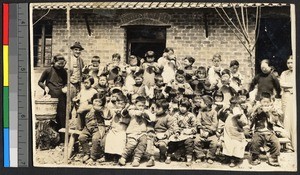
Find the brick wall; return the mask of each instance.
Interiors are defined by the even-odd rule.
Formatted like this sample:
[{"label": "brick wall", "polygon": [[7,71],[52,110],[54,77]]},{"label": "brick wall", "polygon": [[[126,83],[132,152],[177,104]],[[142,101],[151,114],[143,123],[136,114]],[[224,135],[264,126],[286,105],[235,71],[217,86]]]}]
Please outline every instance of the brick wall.
[{"label": "brick wall", "polygon": [[[178,58],[182,58],[189,54],[196,59],[196,66],[207,66],[212,65],[211,58],[216,53],[222,54],[222,67],[227,68],[231,59],[237,59],[240,63],[240,71],[245,75],[251,75],[251,68],[255,68],[249,60],[249,54],[235,35],[233,31],[229,29],[218,15],[214,9],[192,10],[183,10],[150,10],[146,12],[150,14],[155,13],[167,13],[171,17],[168,23],[171,27],[167,29],[167,37],[166,46],[173,47]],[[102,64],[106,64],[111,59],[111,55],[117,52],[121,54],[124,60],[126,53],[126,33],[124,28],[120,27],[122,24],[120,17],[129,11],[118,10],[120,11],[103,11],[100,13],[89,14],[88,20],[93,33],[89,37],[84,18],[84,14],[92,12],[92,10],[71,10],[71,34],[70,43],[72,44],[76,41],[80,41],[85,50],[81,53],[86,63],[89,63],[92,56],[96,55],[100,56]],[[53,54],[62,53],[66,55],[70,50],[67,46],[66,18],[65,11],[61,11],[53,18]],[[255,32],[254,30],[255,22],[254,16],[249,21],[249,35],[253,40]],[[207,39],[205,35],[204,15],[202,14],[207,14],[208,32]],[[144,10],[130,11],[130,13],[142,14],[146,11]],[[234,10],[227,10],[230,17],[235,17]],[[250,80],[249,78],[246,82]]]}]

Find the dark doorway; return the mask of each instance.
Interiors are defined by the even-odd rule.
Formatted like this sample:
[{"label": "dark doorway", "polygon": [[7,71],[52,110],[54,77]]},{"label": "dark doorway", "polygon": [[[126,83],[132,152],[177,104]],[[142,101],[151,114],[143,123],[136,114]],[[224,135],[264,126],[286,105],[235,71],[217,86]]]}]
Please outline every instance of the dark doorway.
[{"label": "dark doorway", "polygon": [[259,36],[256,48],[256,73],[261,72],[260,67],[260,61],[264,59],[269,59],[271,64],[280,75],[282,71],[287,70],[286,61],[288,56],[292,54],[291,43],[291,22],[289,16],[283,16],[273,15],[268,17],[262,18],[259,31]]},{"label": "dark doorway", "polygon": [[161,57],[166,46],[166,27],[156,26],[129,26],[126,28],[127,34],[127,59],[130,55],[134,55],[136,56],[140,59],[145,57],[145,53],[150,50],[154,51],[155,53],[155,60],[156,62],[159,57]]}]

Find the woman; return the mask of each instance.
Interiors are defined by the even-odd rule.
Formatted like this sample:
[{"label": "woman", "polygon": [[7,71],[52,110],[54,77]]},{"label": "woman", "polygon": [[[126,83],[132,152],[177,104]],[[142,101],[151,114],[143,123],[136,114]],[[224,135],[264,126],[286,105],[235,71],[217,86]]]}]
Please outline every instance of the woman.
[{"label": "woman", "polygon": [[293,94],[294,89],[295,76],[293,70],[293,58],[291,55],[287,60],[287,64],[288,70],[287,70],[283,72],[282,73],[280,77],[280,85],[282,89],[282,109],[284,113],[284,120],[283,122],[285,130],[289,132],[292,145],[293,148],[289,148],[291,149],[296,148],[296,116],[294,113],[295,96]]}]

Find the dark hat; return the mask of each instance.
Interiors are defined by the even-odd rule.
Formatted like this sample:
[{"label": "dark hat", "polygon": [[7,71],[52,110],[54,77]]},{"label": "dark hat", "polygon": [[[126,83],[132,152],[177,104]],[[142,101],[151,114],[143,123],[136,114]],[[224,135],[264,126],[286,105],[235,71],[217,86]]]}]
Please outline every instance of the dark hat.
[{"label": "dark hat", "polygon": [[84,50],[85,49],[81,46],[80,42],[75,42],[73,46],[70,47],[70,49],[79,48],[80,50]]},{"label": "dark hat", "polygon": [[147,51],[145,55],[145,57],[154,57],[155,55],[154,51]]}]

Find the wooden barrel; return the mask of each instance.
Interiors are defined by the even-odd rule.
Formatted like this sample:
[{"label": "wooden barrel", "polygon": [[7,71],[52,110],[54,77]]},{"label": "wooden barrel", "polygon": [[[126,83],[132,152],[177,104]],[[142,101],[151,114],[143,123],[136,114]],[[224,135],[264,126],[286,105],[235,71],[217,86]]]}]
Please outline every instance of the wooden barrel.
[{"label": "wooden barrel", "polygon": [[42,98],[40,99],[36,99],[35,102],[35,115],[37,120],[48,120],[55,119],[56,117],[57,112],[57,108],[58,98]]}]

